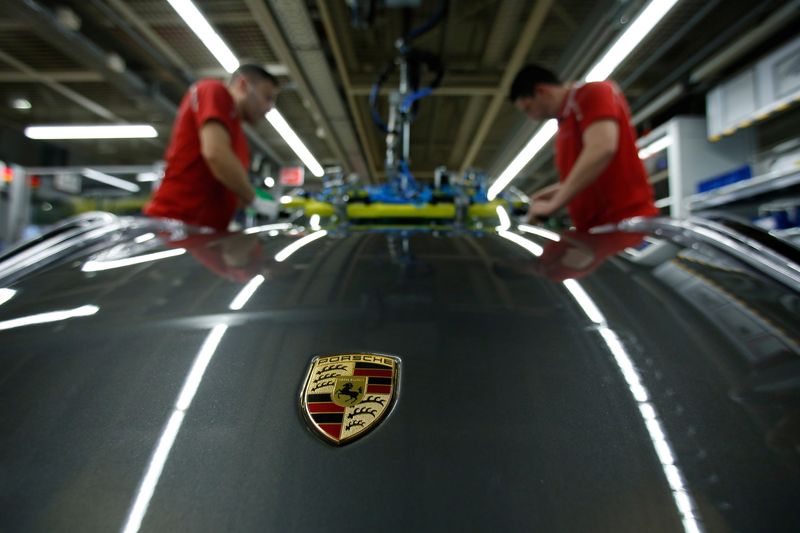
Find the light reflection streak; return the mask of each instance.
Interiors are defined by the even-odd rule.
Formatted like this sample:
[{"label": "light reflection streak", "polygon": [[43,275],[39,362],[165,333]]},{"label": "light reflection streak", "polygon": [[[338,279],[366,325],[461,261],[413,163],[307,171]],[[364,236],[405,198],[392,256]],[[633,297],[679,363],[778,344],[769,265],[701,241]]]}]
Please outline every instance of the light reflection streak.
[{"label": "light reflection streak", "polygon": [[99,307],[92,305],[85,305],[74,309],[55,311],[22,317],[8,320],[0,322],[0,330],[5,330],[25,326],[52,322],[56,322],[77,317],[84,317],[93,315],[99,311]]},{"label": "light reflection streak", "polygon": [[499,236],[508,240],[524,248],[532,254],[538,257],[543,254],[544,250],[541,246],[521,236],[509,231],[503,230],[498,230],[497,232]]},{"label": "light reflection streak", "polygon": [[229,310],[238,310],[242,309],[265,279],[263,275],[259,274],[249,281],[236,296],[229,306]]},{"label": "light reflection streak", "polygon": [[173,410],[171,415],[161,435],[157,446],[150,461],[146,474],[141,483],[134,505],[129,514],[125,525],[122,529],[123,533],[133,533],[138,532],[150,501],[162,472],[168,456],[174,443],[185,415],[184,411]]},{"label": "light reflection streak", "polygon": [[559,234],[555,232],[537,226],[523,225],[518,225],[518,229],[526,233],[534,234],[547,239],[551,240],[555,242],[560,242],[561,238]]},{"label": "light reflection streak", "polygon": [[93,260],[87,261],[80,270],[86,272],[93,272],[114,269],[144,263],[181,255],[187,251],[184,247],[170,250],[137,256],[121,259],[104,261],[104,260],[97,261]]},{"label": "light reflection streak", "polygon": [[140,244],[146,242],[155,238],[155,234],[151,232],[150,233],[146,233],[139,236],[134,239],[134,243]]},{"label": "light reflection streak", "polygon": [[676,463],[674,455],[654,405],[649,400],[649,395],[641,380],[640,376],[622,342],[615,332],[608,327],[606,319],[591,298],[577,281],[571,279],[562,282],[589,319],[598,326],[598,331],[605,342],[626,382],[638,408],[671,491],[685,531],[689,533],[699,533],[703,531],[696,507],[686,487],[684,477]]},{"label": "light reflection streak", "polygon": [[578,282],[572,279],[568,279],[563,282],[563,284],[568,290],[590,320],[597,324],[601,324],[605,323],[605,318],[596,306],[593,301]]},{"label": "light reflection streak", "polygon": [[500,221],[500,225],[496,226],[496,230],[500,231],[502,230],[506,230],[510,229],[511,225],[511,221],[509,216],[505,209],[501,206],[496,206],[496,212]]},{"label": "light reflection streak", "polygon": [[243,231],[244,234],[251,234],[258,233],[266,231],[279,230],[283,230],[288,229],[292,227],[292,223],[277,223],[271,224],[251,227],[244,230]]},{"label": "light reflection streak", "polygon": [[162,432],[157,445],[153,453],[122,531],[124,533],[136,533],[140,529],[142,521],[146,513],[168,457],[176,439],[186,413],[191,404],[208,366],[219,345],[228,326],[224,324],[217,324],[212,329],[204,341],[195,359],[168,420]]},{"label": "light reflection streak", "polygon": [[292,243],[276,254],[274,259],[278,262],[281,262],[285,260],[302,247],[328,234],[326,230],[321,230],[305,236]]},{"label": "light reflection streak", "polygon": [[14,297],[17,291],[12,289],[6,288],[0,288],[0,305],[4,304]]}]

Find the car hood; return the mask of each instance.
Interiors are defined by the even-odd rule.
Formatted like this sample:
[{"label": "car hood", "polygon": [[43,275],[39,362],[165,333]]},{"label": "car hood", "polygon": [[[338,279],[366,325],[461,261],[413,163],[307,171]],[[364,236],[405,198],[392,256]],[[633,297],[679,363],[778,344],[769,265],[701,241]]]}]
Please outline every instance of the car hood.
[{"label": "car hood", "polygon": [[[82,247],[68,246],[5,281],[0,311],[0,529],[32,531],[410,530],[429,531],[727,531],[782,530],[798,523],[800,416],[797,290],[786,271],[773,275],[722,237],[689,230],[673,222],[599,234],[557,234],[528,225],[478,230],[391,228],[324,229],[279,223],[232,234],[216,234],[134,220]],[[338,354],[386,354],[401,360],[393,408],[371,433],[344,446],[333,446],[312,429],[302,413],[301,393],[312,357]]]}]

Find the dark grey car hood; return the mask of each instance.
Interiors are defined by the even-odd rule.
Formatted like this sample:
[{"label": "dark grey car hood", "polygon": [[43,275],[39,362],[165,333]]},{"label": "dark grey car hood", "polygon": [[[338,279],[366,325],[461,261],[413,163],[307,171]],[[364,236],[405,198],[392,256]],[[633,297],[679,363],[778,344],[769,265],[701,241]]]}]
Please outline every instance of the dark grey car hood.
[{"label": "dark grey car hood", "polygon": [[[286,224],[259,228],[248,234],[211,234],[139,220],[126,224],[86,245],[35,261],[0,285],[0,399],[0,530],[5,531],[738,531],[791,531],[800,524],[800,420],[799,301],[790,266],[775,275],[722,236],[688,230],[675,223],[637,228],[644,234],[556,235],[526,226],[487,231],[388,229],[315,230]],[[300,410],[300,391],[313,356],[381,352],[403,360],[398,395],[392,412],[374,431],[347,446],[333,447],[310,430]]]}]

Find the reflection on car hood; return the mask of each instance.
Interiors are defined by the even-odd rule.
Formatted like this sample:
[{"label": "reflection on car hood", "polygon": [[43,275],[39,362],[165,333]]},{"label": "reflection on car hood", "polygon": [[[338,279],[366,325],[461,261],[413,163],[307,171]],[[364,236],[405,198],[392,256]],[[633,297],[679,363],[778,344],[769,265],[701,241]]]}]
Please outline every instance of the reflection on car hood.
[{"label": "reflection on car hood", "polygon": [[[706,235],[668,224],[599,234],[555,233],[527,225],[481,231],[449,230],[304,228],[283,223],[234,234],[212,234],[139,220],[130,221],[88,246],[66,249],[37,263],[33,254],[0,288],[0,524],[12,531],[219,531],[224,530],[353,531],[760,531],[787,530],[799,522],[800,370],[800,301],[789,271],[772,276],[754,250],[748,255],[707,228]],[[300,395],[312,357],[338,354],[385,354],[400,358],[399,388],[392,411],[365,436],[337,448],[311,430],[301,411]]]}]

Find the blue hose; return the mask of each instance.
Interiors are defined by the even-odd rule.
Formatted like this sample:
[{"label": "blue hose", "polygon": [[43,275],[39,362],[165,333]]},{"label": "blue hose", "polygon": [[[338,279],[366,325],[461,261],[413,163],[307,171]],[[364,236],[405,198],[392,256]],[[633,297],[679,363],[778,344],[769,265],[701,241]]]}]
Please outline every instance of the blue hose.
[{"label": "blue hose", "polygon": [[425,97],[430,95],[433,91],[433,87],[426,87],[406,96],[403,101],[400,108],[401,113],[408,113],[410,109],[414,102]]}]

